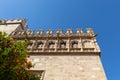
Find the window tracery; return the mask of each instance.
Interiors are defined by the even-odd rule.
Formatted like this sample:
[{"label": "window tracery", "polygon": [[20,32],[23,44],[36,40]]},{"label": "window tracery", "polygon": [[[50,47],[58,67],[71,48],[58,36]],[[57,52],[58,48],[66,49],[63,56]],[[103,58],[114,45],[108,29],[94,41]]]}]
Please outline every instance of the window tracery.
[{"label": "window tracery", "polygon": [[78,42],[77,41],[73,41],[71,47],[74,48],[78,48]]},{"label": "window tracery", "polygon": [[60,44],[60,48],[66,48],[66,42],[65,41],[61,41]]},{"label": "window tracery", "polygon": [[30,42],[27,47],[27,49],[31,49],[32,48],[33,42]]},{"label": "window tracery", "polygon": [[39,42],[37,45],[37,48],[43,48],[43,42]]},{"label": "window tracery", "polygon": [[93,46],[91,40],[87,39],[86,39],[84,40],[83,41],[83,48],[92,48]]},{"label": "window tracery", "polygon": [[53,41],[49,41],[48,44],[48,48],[54,48],[55,46],[55,42]]}]

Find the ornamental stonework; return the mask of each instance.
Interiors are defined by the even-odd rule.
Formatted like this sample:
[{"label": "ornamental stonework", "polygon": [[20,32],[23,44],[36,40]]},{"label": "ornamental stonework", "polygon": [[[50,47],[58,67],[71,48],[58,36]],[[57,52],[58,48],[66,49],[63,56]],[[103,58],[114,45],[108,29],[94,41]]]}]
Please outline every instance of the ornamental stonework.
[{"label": "ornamental stonework", "polygon": [[42,30],[38,30],[37,32],[33,30],[29,30],[27,29],[28,27],[25,19],[13,19],[11,20],[0,20],[0,31],[2,31],[8,33],[8,36],[12,37],[16,41],[22,41],[26,39],[30,42],[27,47],[27,48],[30,53],[30,59],[29,59],[34,65],[33,69],[32,67],[31,70],[31,71],[39,73],[39,72],[43,73],[40,75],[42,76],[41,79],[44,80],[107,80],[106,77],[101,61],[100,57],[101,53],[99,46],[96,39],[96,35],[91,28],[87,28],[86,32],[83,32],[82,29],[78,29],[77,28],[76,33],[73,33],[71,29],[66,30],[65,34],[64,32],[63,34],[63,30],[56,30],[58,31],[49,30],[45,32]]}]

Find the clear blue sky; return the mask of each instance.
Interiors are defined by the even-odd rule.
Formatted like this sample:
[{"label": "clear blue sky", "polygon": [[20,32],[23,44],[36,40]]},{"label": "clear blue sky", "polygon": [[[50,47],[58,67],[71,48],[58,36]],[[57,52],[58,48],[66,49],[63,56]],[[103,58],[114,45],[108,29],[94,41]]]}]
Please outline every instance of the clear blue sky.
[{"label": "clear blue sky", "polygon": [[4,19],[21,18],[26,18],[27,20],[27,24],[29,25],[29,29],[33,29],[36,30],[41,29],[46,30],[51,29],[55,30],[59,29],[63,29],[64,31],[69,28],[72,29],[73,29],[74,33],[77,28],[81,28],[85,30],[86,28],[90,27],[94,29],[95,33],[98,33],[98,35],[97,39],[101,49],[102,53],[101,57],[102,61],[108,80],[120,80],[120,35],[120,0],[0,0],[0,19]]}]

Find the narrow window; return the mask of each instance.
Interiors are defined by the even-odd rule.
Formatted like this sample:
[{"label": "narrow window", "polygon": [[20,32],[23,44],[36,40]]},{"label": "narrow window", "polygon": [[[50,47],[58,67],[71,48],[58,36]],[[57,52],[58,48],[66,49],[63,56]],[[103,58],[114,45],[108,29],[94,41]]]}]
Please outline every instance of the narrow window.
[{"label": "narrow window", "polygon": [[66,43],[65,42],[61,42],[60,44],[60,48],[66,48]]},{"label": "narrow window", "polygon": [[73,41],[72,44],[72,48],[78,48],[78,42],[77,41]]},{"label": "narrow window", "polygon": [[37,46],[37,48],[43,48],[43,43],[38,43]]},{"label": "narrow window", "polygon": [[54,43],[49,43],[49,47],[48,45],[49,48],[54,48]]}]

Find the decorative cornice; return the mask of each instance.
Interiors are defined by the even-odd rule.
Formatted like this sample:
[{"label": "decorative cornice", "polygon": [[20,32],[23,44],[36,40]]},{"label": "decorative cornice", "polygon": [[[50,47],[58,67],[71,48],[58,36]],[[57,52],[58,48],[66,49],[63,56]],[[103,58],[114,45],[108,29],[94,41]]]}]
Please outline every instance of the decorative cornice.
[{"label": "decorative cornice", "polygon": [[[15,32],[15,31],[10,34],[10,36],[14,37],[18,37],[25,38],[23,37],[28,36],[26,37],[30,39],[31,38],[48,38],[46,37],[51,38],[69,38],[67,37],[73,38],[80,37],[85,38],[89,38],[96,37],[92,29],[87,29],[87,32],[85,33],[84,34],[82,30],[77,30],[76,33],[72,33],[72,30],[66,30],[66,33],[62,33],[62,30],[57,30],[55,34],[51,33],[54,31],[50,30],[46,31],[46,34],[44,34],[42,30],[37,31],[37,33],[33,33],[36,32],[34,30],[24,31]],[[19,33],[25,33],[27,34],[22,34],[22,35]],[[12,33],[16,33],[17,34],[12,34]]]},{"label": "decorative cornice", "polygon": [[[48,30],[44,33],[43,34],[43,30],[38,30],[37,32],[33,30],[28,30],[28,31],[25,29],[26,25],[26,20],[24,19],[14,19],[10,20],[0,20],[0,25],[18,24],[20,24],[22,28],[21,32],[20,30],[16,30],[12,32],[9,36],[10,36],[16,40],[16,41],[18,40],[19,41],[27,39],[29,41],[31,41],[31,44],[27,46],[29,47],[27,48],[32,55],[32,53],[37,54],[50,54],[48,53],[55,54],[100,54],[100,50],[98,44],[97,46],[96,38],[96,34],[94,34],[93,30],[91,28],[87,28],[86,33],[85,31],[84,33],[82,29],[78,29],[77,28],[76,33],[72,33],[74,32],[70,29],[67,29],[65,33],[63,33],[63,31],[59,29],[60,30],[55,31],[56,33],[53,32],[53,30]],[[41,41],[42,45],[40,43]],[[75,46],[77,47],[74,47]]]}]

